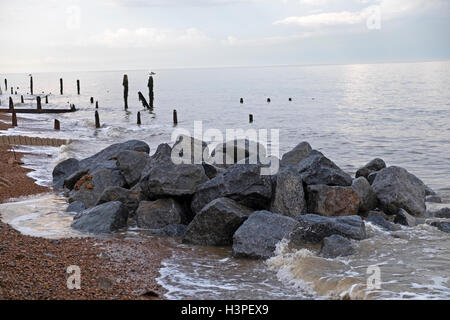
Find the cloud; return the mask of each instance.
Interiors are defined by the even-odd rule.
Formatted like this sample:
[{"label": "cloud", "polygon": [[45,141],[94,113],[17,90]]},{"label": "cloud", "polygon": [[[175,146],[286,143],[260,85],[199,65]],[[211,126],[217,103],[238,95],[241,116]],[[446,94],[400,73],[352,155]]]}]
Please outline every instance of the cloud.
[{"label": "cloud", "polygon": [[105,46],[111,48],[159,48],[163,49],[169,47],[190,47],[203,45],[209,42],[211,40],[202,32],[195,28],[189,28],[182,30],[169,29],[149,28],[142,27],[132,30],[124,28],[120,28],[114,31],[108,30],[104,31],[103,34],[93,36],[88,39],[87,42],[83,41],[79,44],[84,45],[96,45]]},{"label": "cloud", "polygon": [[[436,0],[432,1],[426,0],[365,0],[360,2],[361,4],[370,5],[357,11],[351,11],[345,10],[337,12],[320,13],[302,16],[293,16],[272,22],[275,25],[295,25],[306,28],[318,27],[322,26],[326,27],[344,25],[353,25],[363,23],[373,14],[375,6],[380,11],[382,20],[389,20],[410,14],[438,8],[443,5],[449,5],[445,0]],[[311,0],[299,0],[303,4],[324,4],[328,0],[321,0],[318,2]]]},{"label": "cloud", "polygon": [[296,16],[288,17],[284,19],[276,21],[272,24],[277,25],[283,24],[286,25],[297,25],[303,27],[331,26],[340,25],[352,24],[356,24],[360,23],[366,19],[366,15],[365,12],[355,12],[341,11],[343,12],[322,13],[305,16]]},{"label": "cloud", "polygon": [[209,6],[226,5],[244,3],[255,3],[265,1],[263,0],[106,0],[107,3],[120,6],[137,7],[156,7],[179,6]]}]

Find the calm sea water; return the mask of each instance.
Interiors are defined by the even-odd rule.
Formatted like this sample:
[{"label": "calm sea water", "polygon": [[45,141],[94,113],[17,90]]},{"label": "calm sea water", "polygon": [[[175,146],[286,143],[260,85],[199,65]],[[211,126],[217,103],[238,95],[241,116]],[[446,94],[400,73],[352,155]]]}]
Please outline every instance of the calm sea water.
[{"label": "calm sea water", "polygon": [[[170,141],[173,130],[172,109],[178,110],[178,127],[192,131],[194,122],[202,119],[204,131],[209,128],[225,129],[279,129],[281,155],[302,141],[307,141],[350,173],[375,157],[381,157],[390,165],[402,166],[418,176],[444,199],[444,206],[450,204],[450,62],[320,66],[155,70],[155,107],[153,112],[145,111],[138,100],[138,90],[148,97],[147,81],[148,71],[127,71],[33,74],[35,93],[51,93],[46,108],[66,107],[74,102],[79,112],[61,115],[20,115],[19,127],[0,134],[19,134],[73,139],[73,144],[59,148],[21,148],[35,154],[25,157],[26,166],[37,170],[31,174],[43,185],[51,184],[51,171],[56,163],[68,157],[85,158],[112,143],[133,139],[144,139],[154,151],[159,143]],[[373,297],[449,297],[450,245],[448,235],[426,226],[387,235],[373,226],[371,238],[359,245],[360,250],[353,260],[329,263],[310,252],[289,252],[281,248],[276,260],[242,269],[248,278],[253,276],[246,271],[253,270],[254,281],[240,288],[238,283],[244,283],[236,268],[234,259],[226,260],[229,252],[211,248],[208,254],[195,253],[167,261],[160,280],[170,289],[170,298],[201,297],[251,297],[252,290],[267,292],[260,297],[289,298],[348,294],[353,297],[366,296],[358,289],[365,278],[365,266],[378,263],[387,269],[386,292]],[[0,97],[3,107],[7,107],[3,78],[8,78],[8,86],[19,87],[18,92],[25,95],[25,105],[34,107],[36,102],[27,96],[29,81],[28,74],[9,74],[0,76],[3,93]],[[122,78],[125,72],[129,76],[129,110],[123,111]],[[95,107],[88,102],[91,95],[98,102],[102,128],[94,129]],[[268,267],[275,275],[265,288],[261,279]],[[67,216],[60,216],[55,226],[67,228]],[[54,118],[61,120],[61,132],[52,131]],[[64,96],[59,95],[59,78],[64,78]],[[200,291],[196,291],[193,282],[201,280],[204,285]],[[54,198],[55,208],[64,209],[64,202]],[[10,206],[7,216],[11,219],[19,213]],[[76,79],[81,81],[81,96],[76,95]],[[142,113],[142,126],[136,126],[137,111]],[[16,220],[39,224],[35,218]],[[254,123],[248,124],[249,113],[254,114]],[[284,293],[279,290],[280,283],[287,285]],[[31,211],[39,213],[39,206],[35,205]],[[21,101],[18,95],[13,97],[15,102]],[[46,235],[41,225],[38,231]],[[426,259],[414,259],[418,254]],[[238,103],[241,96],[246,103]],[[265,102],[269,96],[272,103]]]}]

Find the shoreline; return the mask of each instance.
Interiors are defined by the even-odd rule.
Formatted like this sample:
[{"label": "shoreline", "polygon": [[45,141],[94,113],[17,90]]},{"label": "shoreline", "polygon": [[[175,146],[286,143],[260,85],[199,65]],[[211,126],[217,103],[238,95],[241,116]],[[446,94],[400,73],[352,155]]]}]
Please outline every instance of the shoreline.
[{"label": "shoreline", "polygon": [[[170,257],[172,250],[165,244],[158,241],[151,242],[126,239],[103,239],[91,237],[54,240],[24,235],[7,224],[0,222],[0,300],[18,299],[23,300],[33,300],[50,299],[65,300],[69,299],[98,300],[163,299],[164,289],[156,282],[163,259]],[[51,191],[51,189],[37,185],[34,180],[26,175],[31,170],[20,167],[23,154],[10,152],[8,145],[0,145],[0,203],[22,196],[33,195]],[[71,290],[67,288],[67,277],[71,275],[65,271],[72,265],[80,266],[81,288]],[[7,130],[11,126],[0,121],[0,130]],[[8,116],[0,115],[1,120],[7,121]]]}]

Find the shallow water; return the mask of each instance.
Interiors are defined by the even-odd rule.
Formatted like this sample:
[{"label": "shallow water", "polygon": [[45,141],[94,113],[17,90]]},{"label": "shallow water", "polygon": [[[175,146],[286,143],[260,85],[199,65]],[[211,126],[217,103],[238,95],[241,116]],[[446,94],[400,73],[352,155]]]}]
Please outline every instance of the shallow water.
[{"label": "shallow water", "polygon": [[[153,113],[143,110],[137,98],[137,90],[147,96],[147,71],[127,71],[130,82],[129,112],[123,111],[122,92],[122,72],[44,73],[34,75],[35,92],[53,92],[44,108],[68,107],[68,102],[74,103],[79,111],[75,113],[56,115],[20,115],[19,126],[1,134],[65,138],[74,140],[71,145],[59,147],[22,147],[18,150],[31,153],[23,158],[27,168],[37,170],[29,174],[42,185],[51,186],[51,172],[56,163],[69,157],[84,158],[113,143],[133,139],[145,140],[154,152],[159,143],[170,141],[172,132],[172,109],[178,110],[179,127],[192,130],[194,120],[203,120],[204,129],[251,128],[280,129],[280,154],[284,153],[301,141],[308,141],[349,173],[354,173],[358,167],[375,157],[381,157],[390,165],[402,166],[418,176],[442,196],[446,207],[450,202],[450,62],[325,66],[164,70],[155,71],[155,108]],[[325,260],[312,251],[293,251],[281,245],[279,255],[267,263],[229,259],[229,249],[186,247],[182,254],[166,261],[159,280],[169,291],[168,297],[177,299],[190,298],[332,298],[449,298],[450,241],[448,235],[426,225],[386,234],[375,227],[368,225],[372,237],[359,243],[357,254],[350,259]],[[71,236],[76,232],[70,229],[71,216],[65,213],[66,202],[59,195],[45,195],[0,206],[3,219],[25,233],[49,237]],[[369,265],[380,266],[382,289],[375,292],[367,292],[365,285],[368,276],[366,272]],[[6,75],[11,86],[19,87],[19,93],[26,93],[29,79],[25,74]],[[89,103],[90,96],[98,100],[102,129],[94,128],[94,106]],[[61,120],[61,132],[52,131],[54,118]],[[60,77],[64,78],[65,96],[58,95]],[[81,96],[76,96],[76,78],[81,80]],[[135,125],[137,111],[141,111],[143,125]],[[0,95],[2,107],[7,107],[8,95]],[[254,124],[248,124],[248,113],[254,114]],[[34,101],[26,100],[26,105],[34,107]],[[140,233],[133,231],[128,235],[140,237]],[[246,101],[242,106],[238,101],[241,97]],[[21,96],[13,96],[16,103]]]}]

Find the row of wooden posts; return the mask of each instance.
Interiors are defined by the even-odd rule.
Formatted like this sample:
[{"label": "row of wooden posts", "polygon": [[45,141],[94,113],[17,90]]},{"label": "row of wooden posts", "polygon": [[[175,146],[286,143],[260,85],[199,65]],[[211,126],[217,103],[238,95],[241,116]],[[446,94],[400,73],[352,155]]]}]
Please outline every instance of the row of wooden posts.
[{"label": "row of wooden posts", "polygon": [[[138,92],[139,99],[143,104],[143,106],[153,111],[154,98],[153,83],[153,77],[150,75],[147,85],[149,92],[149,104],[141,92]],[[128,77],[126,74],[123,76],[124,98],[124,108],[128,110]],[[11,96],[9,99],[9,109],[12,110],[12,125],[17,127],[17,118],[16,113],[14,110],[14,106]],[[99,114],[97,110],[95,112],[95,127],[99,128],[101,127]],[[173,109],[173,124],[176,125],[178,124],[178,120],[177,111]],[[42,110],[41,97],[37,96],[36,98],[37,102],[37,110]],[[56,119],[54,121],[54,130],[60,130],[60,121]],[[34,77],[30,76],[30,86],[31,94],[33,94],[33,78]],[[60,94],[63,95],[63,80],[64,79],[60,78]],[[139,111],[137,114],[137,124],[141,126],[141,115]],[[80,80],[77,80],[77,92],[80,96]],[[249,123],[253,123],[253,114],[249,114]],[[92,96],[89,103],[94,104],[94,98]],[[45,96],[45,103],[48,104],[48,96]],[[75,111],[75,105],[71,105],[71,110]],[[95,106],[98,110],[98,101],[95,101]],[[24,103],[23,95],[21,95],[21,103]],[[239,103],[243,104],[244,102],[243,98],[241,98]],[[5,79],[5,87],[7,90],[7,79]],[[270,103],[271,102],[270,98],[267,98],[267,102]],[[289,98],[289,101],[292,101],[292,98]],[[11,94],[13,90],[11,86]]]},{"label": "row of wooden posts", "polygon": [[[30,76],[30,94],[33,95],[33,76]],[[63,80],[64,79],[60,78],[60,94],[63,95],[64,88],[63,87]],[[80,80],[76,80],[77,92],[78,95],[80,95]],[[8,87],[8,82],[6,78],[4,80],[5,86],[5,90],[7,93]],[[14,88],[12,86],[11,88],[11,94],[16,94],[17,96],[17,91],[14,92]],[[22,104],[23,102],[23,97],[22,99]],[[19,89],[18,86],[17,89]]]}]

